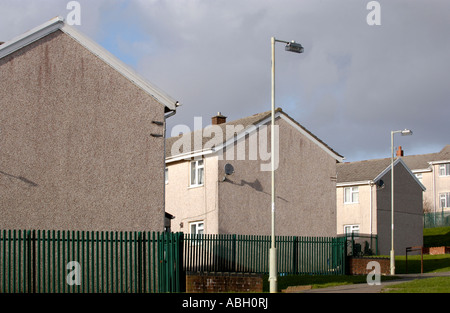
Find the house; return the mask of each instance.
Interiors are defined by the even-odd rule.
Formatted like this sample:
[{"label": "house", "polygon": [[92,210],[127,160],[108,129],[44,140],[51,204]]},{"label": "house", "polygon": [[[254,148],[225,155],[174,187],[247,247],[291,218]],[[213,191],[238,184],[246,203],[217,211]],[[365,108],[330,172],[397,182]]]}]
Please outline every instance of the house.
[{"label": "house", "polygon": [[177,102],[164,92],[149,83],[97,44],[65,23],[62,18],[57,17],[11,40],[0,45],[0,229],[50,229],[100,231],[105,230],[126,231],[149,230],[160,231],[164,230],[164,165],[165,119],[176,112]]},{"label": "house", "polygon": [[[391,248],[391,158],[337,164],[336,200],[337,206],[337,234],[363,234],[367,236],[378,235],[378,254],[388,255]],[[423,215],[422,194],[426,189],[408,167],[402,158],[397,158],[394,163],[394,249],[397,254],[405,254],[405,247],[416,246],[421,246],[423,242]],[[377,247],[371,246],[374,252]]]},{"label": "house", "polygon": [[[230,122],[220,113],[212,118],[212,125],[189,133],[185,133],[167,140],[166,158],[166,210],[175,216],[172,222],[172,230],[187,233],[261,235],[269,235],[271,231],[271,160],[270,155],[271,111],[260,113]],[[275,112],[276,159],[275,184],[276,188],[275,227],[277,235],[318,236],[336,236],[336,200],[335,196],[336,162],[342,162],[343,157],[280,109]]]},{"label": "house", "polygon": [[424,207],[425,212],[450,212],[450,145],[446,145],[440,152],[427,154],[404,156],[404,152],[400,146],[397,155],[401,155],[407,165],[426,188],[423,195]]}]

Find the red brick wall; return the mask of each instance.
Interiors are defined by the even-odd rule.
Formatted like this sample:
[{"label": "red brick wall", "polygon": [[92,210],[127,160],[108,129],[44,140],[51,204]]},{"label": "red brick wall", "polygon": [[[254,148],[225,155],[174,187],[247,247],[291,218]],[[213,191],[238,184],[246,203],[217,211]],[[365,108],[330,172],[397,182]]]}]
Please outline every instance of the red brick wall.
[{"label": "red brick wall", "polygon": [[366,258],[368,257],[360,258],[350,257],[348,261],[348,269],[349,275],[366,275],[373,271],[373,268],[367,269],[367,264],[372,261],[377,261],[380,265],[380,269],[381,275],[386,275],[390,274],[390,262],[389,258]]},{"label": "red brick wall", "polygon": [[189,274],[186,275],[186,293],[207,293],[230,292],[263,292],[263,283],[261,275],[232,273],[201,273]]},{"label": "red brick wall", "polygon": [[450,253],[450,247],[442,246],[440,247],[432,247],[428,248],[429,250],[429,254],[432,255],[438,255],[443,254]]}]

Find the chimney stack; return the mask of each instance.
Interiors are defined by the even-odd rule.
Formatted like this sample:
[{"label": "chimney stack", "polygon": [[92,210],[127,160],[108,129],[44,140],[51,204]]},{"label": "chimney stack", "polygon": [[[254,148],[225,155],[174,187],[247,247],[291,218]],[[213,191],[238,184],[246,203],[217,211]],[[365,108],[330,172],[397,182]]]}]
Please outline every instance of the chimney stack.
[{"label": "chimney stack", "polygon": [[404,151],[403,151],[401,146],[399,146],[397,151],[396,154],[397,157],[401,157],[404,156]]},{"label": "chimney stack", "polygon": [[218,112],[217,115],[212,117],[212,125],[217,125],[221,124],[226,123],[226,118],[228,117],[226,117],[221,114],[221,112]]}]

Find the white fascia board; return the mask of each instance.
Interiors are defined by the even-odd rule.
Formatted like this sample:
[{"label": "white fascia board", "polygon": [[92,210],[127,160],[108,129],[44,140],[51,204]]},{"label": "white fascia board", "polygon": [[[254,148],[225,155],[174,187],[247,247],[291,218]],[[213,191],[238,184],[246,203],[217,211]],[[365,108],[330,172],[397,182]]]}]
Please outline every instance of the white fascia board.
[{"label": "white fascia board", "polygon": [[[331,156],[339,162],[343,162],[344,159],[334,153],[323,144],[316,139],[303,129],[293,122],[288,118],[281,112],[276,112],[275,119],[280,117],[287,122],[302,134],[321,148]],[[225,142],[223,145],[217,147],[217,151],[226,147],[236,141],[238,141],[248,134],[250,134],[259,129],[259,128],[267,123],[271,122],[271,115],[265,119],[261,121],[253,127],[248,127],[241,132],[241,133]]]},{"label": "white fascia board", "polygon": [[411,170],[413,174],[414,173],[422,173],[427,172],[431,172],[433,171],[429,168],[425,169],[419,169]]},{"label": "white fascia board", "polygon": [[101,46],[89,38],[83,35],[74,28],[66,24],[64,24],[60,31],[62,31],[71,37],[102,60],[124,76],[133,83],[152,96],[155,100],[164,105],[171,110],[175,111],[178,104],[179,103],[160,89],[152,84],[149,83],[137,73]]},{"label": "white fascia board", "polygon": [[324,144],[319,141],[310,134],[300,127],[290,119],[288,118],[283,114],[281,114],[281,118],[282,118],[301,133],[302,134],[317,145],[336,160],[341,163],[344,162],[344,158],[338,155],[325,146]]},{"label": "white fascia board", "polygon": [[[397,158],[394,162],[394,167],[399,163],[403,165],[403,166],[409,173],[413,178],[419,185],[424,192],[426,189],[426,187],[420,182],[416,176],[411,170],[405,163],[402,159],[403,158]],[[381,172],[373,181],[376,182],[388,172],[391,170],[391,165],[389,165],[386,169]],[[395,175],[395,170],[394,173]]]},{"label": "white fascia board", "polygon": [[6,42],[0,46],[0,59],[28,45],[56,31],[60,29],[64,24],[64,19],[61,17],[56,17],[43,24],[28,31],[21,35],[16,37],[11,40]]},{"label": "white fascia board", "polygon": [[[196,154],[198,155],[214,153],[223,149],[237,141],[242,139],[258,130],[259,128],[267,123],[271,122],[271,116],[269,116],[262,120],[256,125],[250,125],[238,134],[232,138],[228,139],[226,142],[211,149],[205,150],[200,154]],[[279,117],[286,121],[297,130],[302,134],[312,141],[339,162],[343,162],[344,158],[337,155],[316,139],[303,129],[297,125],[284,115],[280,112],[276,112],[275,119]],[[175,156],[173,159],[179,160],[188,158],[193,157],[194,153],[188,153],[182,156],[180,155]]]},{"label": "white fascia board", "polygon": [[110,53],[95,42],[80,33],[72,27],[66,24],[62,17],[55,17],[47,22],[1,45],[0,46],[0,59],[38,40],[58,30],[62,31],[68,35],[124,76],[133,83],[150,95],[157,101],[165,106],[174,112],[179,102],[175,100],[154,85],[149,83],[138,74]]},{"label": "white fascia board", "polygon": [[166,158],[166,164],[182,160],[189,160],[196,157],[211,154],[215,152],[213,149],[207,149],[205,150],[198,150],[193,152],[189,152],[177,155],[173,157],[170,157]]},{"label": "white fascia board", "polygon": [[251,134],[255,132],[260,126],[264,124],[268,121],[270,121],[270,117],[265,119],[260,123],[256,126],[252,124],[238,134],[234,136],[225,142],[219,145],[208,149],[198,150],[193,152],[189,152],[181,154],[166,158],[166,163],[174,162],[181,160],[187,160],[194,157],[203,155],[212,154],[217,152],[223,149],[229,145],[244,138],[247,134]]},{"label": "white fascia board", "polygon": [[450,163],[450,160],[444,160],[440,161],[435,161],[427,162],[431,165],[435,165],[442,164]]},{"label": "white fascia board", "polygon": [[249,135],[255,132],[262,126],[266,123],[270,121],[271,121],[271,117],[268,117],[256,125],[250,125],[248,126],[238,134],[229,139],[224,143],[212,149],[216,152],[221,150],[232,144],[235,144],[233,143],[239,141],[244,138],[245,138],[246,135]]},{"label": "white fascia board", "polygon": [[365,185],[369,185],[373,184],[373,181],[369,180],[370,181],[362,181],[350,182],[336,183],[336,187],[343,187],[356,186]]}]

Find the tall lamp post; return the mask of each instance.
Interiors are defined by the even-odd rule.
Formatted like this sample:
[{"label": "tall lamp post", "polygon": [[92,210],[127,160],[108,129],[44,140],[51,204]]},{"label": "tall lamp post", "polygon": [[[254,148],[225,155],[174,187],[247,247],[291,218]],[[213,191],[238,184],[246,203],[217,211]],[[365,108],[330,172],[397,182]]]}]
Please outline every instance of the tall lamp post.
[{"label": "tall lamp post", "polygon": [[394,242],[394,134],[397,133],[401,133],[402,136],[411,135],[412,135],[412,131],[411,130],[405,129],[406,130],[391,131],[391,240],[390,263],[390,273],[391,275],[395,275],[395,263]]},{"label": "tall lamp post", "polygon": [[269,271],[270,293],[277,293],[277,252],[275,244],[275,173],[275,130],[274,132],[275,126],[275,42],[281,42],[286,44],[285,49],[287,51],[298,53],[301,53],[305,50],[302,46],[294,41],[290,42],[276,39],[272,36],[271,41],[272,56],[271,83],[271,187],[271,196],[272,194],[271,203],[271,246],[269,254]]}]

